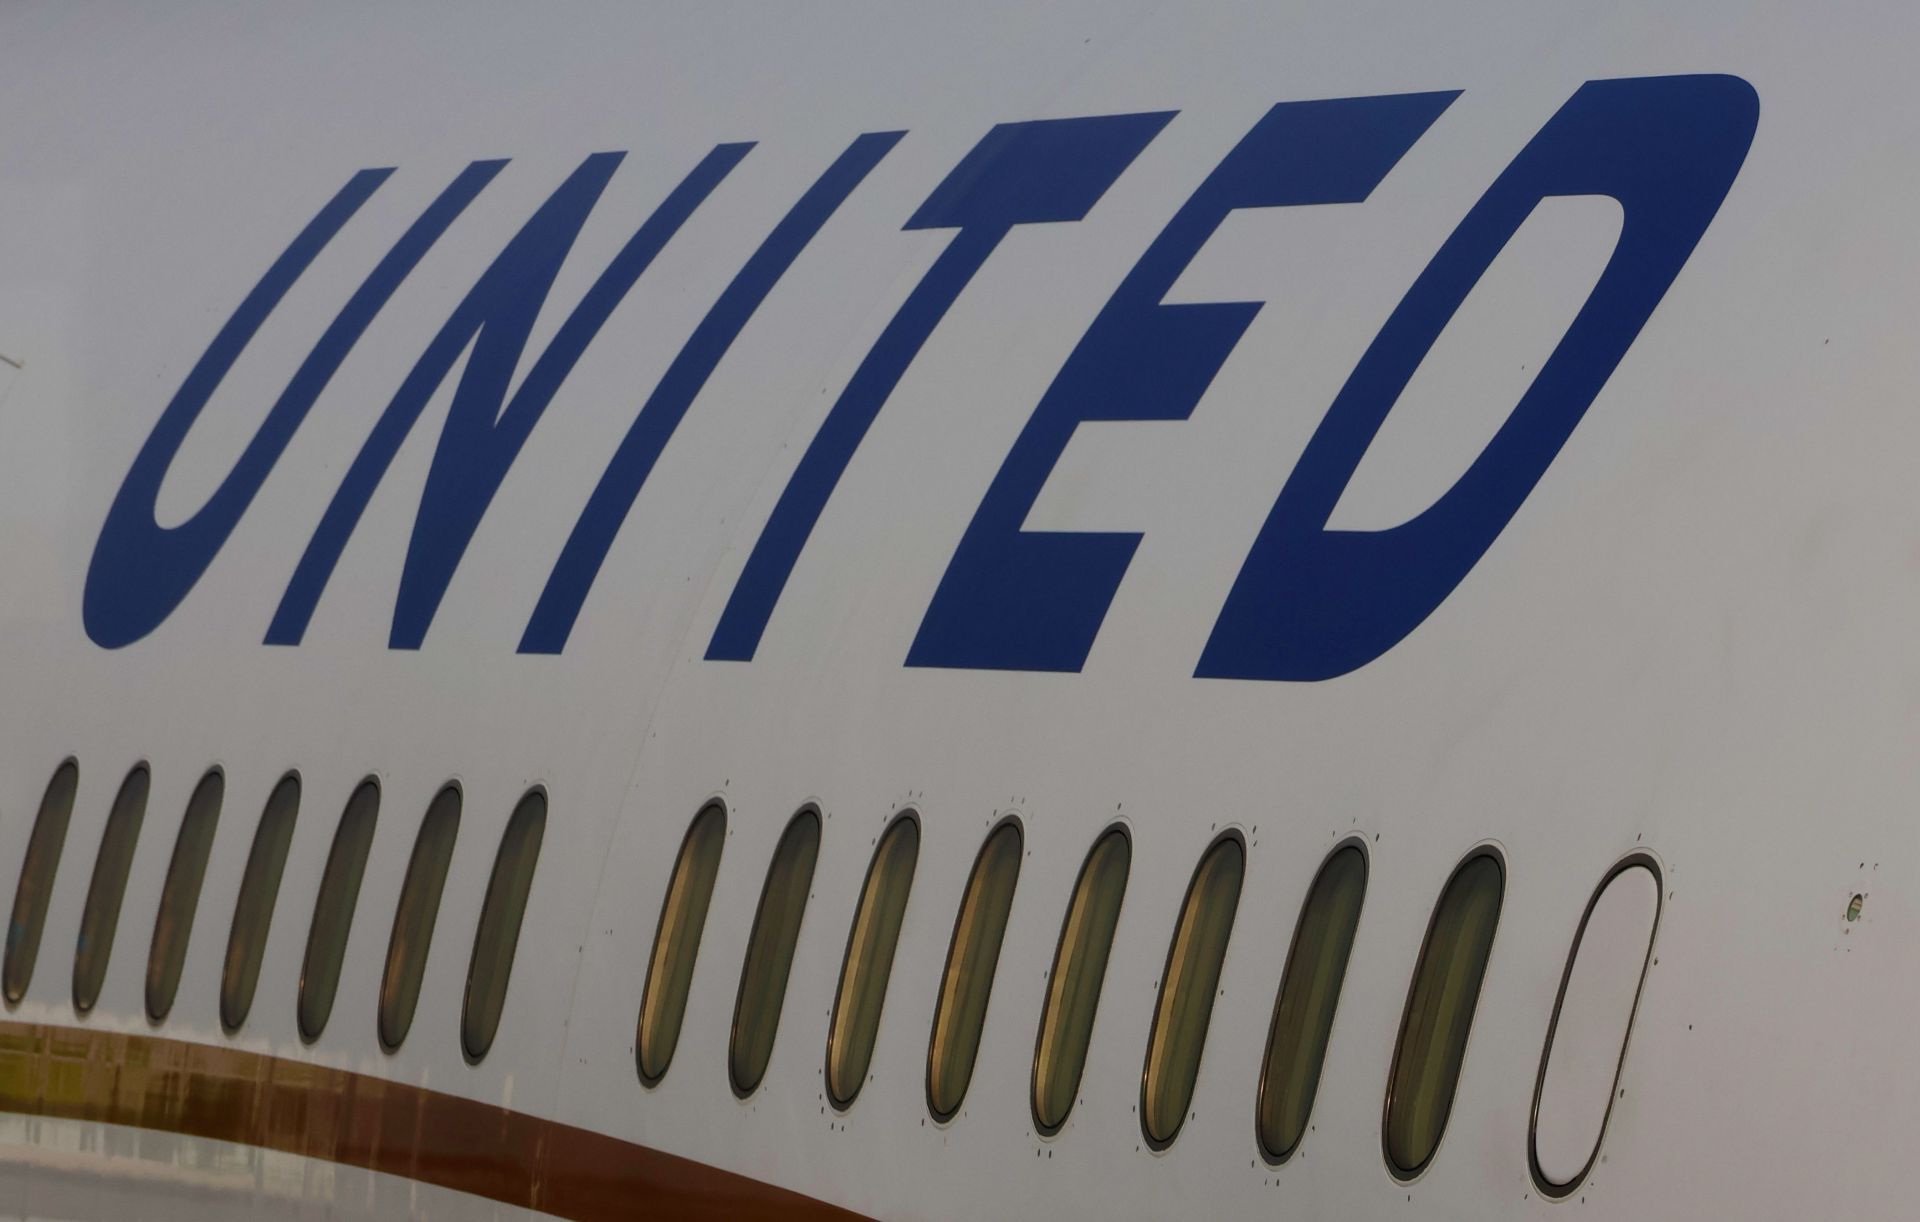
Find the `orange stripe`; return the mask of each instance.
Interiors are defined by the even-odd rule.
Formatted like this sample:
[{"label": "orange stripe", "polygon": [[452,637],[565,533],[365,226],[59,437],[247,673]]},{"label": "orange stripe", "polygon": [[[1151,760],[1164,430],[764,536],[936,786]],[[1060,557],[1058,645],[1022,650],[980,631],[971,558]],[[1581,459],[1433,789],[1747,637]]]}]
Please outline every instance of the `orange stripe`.
[{"label": "orange stripe", "polygon": [[0,1111],[133,1126],[291,1153],[394,1175],[584,1222],[645,1215],[717,1219],[758,1218],[856,1219],[859,1215],[773,1185],[593,1131],[382,1078],[234,1049],[137,1034],[0,1021]]}]

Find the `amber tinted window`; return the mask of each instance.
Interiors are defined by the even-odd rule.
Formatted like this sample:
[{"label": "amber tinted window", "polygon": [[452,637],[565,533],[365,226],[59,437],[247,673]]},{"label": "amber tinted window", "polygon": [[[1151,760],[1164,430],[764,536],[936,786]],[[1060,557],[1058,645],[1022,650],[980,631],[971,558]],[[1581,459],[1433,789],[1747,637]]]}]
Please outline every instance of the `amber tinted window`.
[{"label": "amber tinted window", "polygon": [[759,1086],[770,1060],[792,962],[820,846],[821,822],[817,811],[807,808],[798,813],[785,829],[773,855],[754,922],[743,967],[730,1042],[729,1071],[733,1090],[744,1098]]},{"label": "amber tinted window", "polygon": [[306,1041],[318,1040],[328,1022],[337,991],[339,977],[376,824],[381,792],[375,782],[367,779],[356,788],[343,811],[321,880],[300,977],[297,1012],[300,1031]]},{"label": "amber tinted window", "polygon": [[1350,842],[1330,855],[1311,885],[1298,920],[1276,1000],[1259,1087],[1257,1133],[1263,1155],[1278,1163],[1291,1156],[1307,1128],[1366,891],[1367,862],[1364,850]]},{"label": "amber tinted window", "polygon": [[725,806],[714,801],[701,809],[684,837],[660,915],[638,1021],[636,1052],[639,1075],[648,1086],[657,1084],[667,1072],[678,1040],[691,987],[698,950],[724,847],[727,819]]},{"label": "amber tinted window", "polygon": [[259,821],[238,896],[223,971],[220,996],[221,1021],[230,1033],[243,1026],[252,1005],[299,806],[301,789],[298,775],[289,774],[281,779],[270,794]]},{"label": "amber tinted window", "polygon": [[1035,1122],[1043,1133],[1056,1133],[1070,1113],[1083,1071],[1097,1006],[1130,869],[1130,842],[1124,830],[1114,827],[1103,833],[1090,852],[1076,880],[1049,976],[1049,985],[1037,1039],[1032,1091]]},{"label": "amber tinted window", "polygon": [[970,1083],[1023,854],[1023,837],[1020,823],[1010,818],[1002,821],[989,835],[974,864],[955,924],[937,1004],[929,1048],[927,1091],[930,1111],[938,1120],[948,1120],[958,1111]]},{"label": "amber tinted window", "polygon": [[69,825],[78,779],[77,762],[68,759],[56,770],[43,795],[23,861],[6,938],[4,969],[4,1000],[11,1006],[23,1000],[33,973],[52,890]]},{"label": "amber tinted window", "polygon": [[185,961],[189,939],[224,795],[224,778],[217,769],[206,773],[191,795],[182,820],[157,911],[146,979],[146,1006],[149,1017],[156,1023],[166,1018],[173,1003]]},{"label": "amber tinted window", "polygon": [[1412,1178],[1427,1167],[1443,1135],[1455,1093],[1502,903],[1505,874],[1499,858],[1487,850],[1470,856],[1451,876],[1435,909],[1410,988],[1390,1075],[1383,1130],[1384,1149],[1392,1171],[1401,1178]]},{"label": "amber tinted window", "polygon": [[830,1099],[840,1109],[850,1105],[865,1080],[874,1048],[894,956],[916,866],[920,839],[918,820],[910,811],[895,818],[880,838],[869,868],[849,937],[829,1030],[826,1074]]},{"label": "amber tinted window", "polygon": [[1228,833],[1207,850],[1191,879],[1165,964],[1142,1077],[1141,1108],[1143,1130],[1150,1145],[1162,1149],[1178,1135],[1192,1097],[1244,876],[1246,848],[1237,834]]},{"label": "amber tinted window", "polygon": [[437,915],[460,819],[461,792],[450,784],[437,793],[423,819],[397,905],[379,999],[378,1025],[380,1040],[387,1050],[397,1049],[406,1039],[414,1016]]},{"label": "amber tinted window", "polygon": [[150,782],[149,768],[144,763],[135,767],[123,782],[110,811],[95,864],[77,941],[73,993],[76,1011],[88,1013],[97,1002],[106,973],[126,885],[146,807]]},{"label": "amber tinted window", "polygon": [[483,1059],[492,1044],[500,1022],[523,919],[544,834],[547,810],[546,792],[536,789],[522,797],[510,818],[497,853],[474,942],[462,1014],[462,1047],[469,1060]]}]

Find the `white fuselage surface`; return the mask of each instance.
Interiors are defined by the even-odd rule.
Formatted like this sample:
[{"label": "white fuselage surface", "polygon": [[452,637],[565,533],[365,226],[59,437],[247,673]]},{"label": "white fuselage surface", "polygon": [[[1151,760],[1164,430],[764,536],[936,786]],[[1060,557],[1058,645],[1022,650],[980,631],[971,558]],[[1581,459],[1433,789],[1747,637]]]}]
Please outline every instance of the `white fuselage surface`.
[{"label": "white fuselage surface", "polygon": [[[1907,666],[1920,616],[1920,226],[1919,10],[1898,4],[1079,3],[947,5],[6,5],[0,28],[0,899],[12,913],[0,1041],[0,1217],[37,1218],[864,1216],[885,1218],[1772,1219],[1904,1217],[1920,1134],[1919,669]],[[1365,888],[1346,911],[1311,899],[1342,848]]]}]

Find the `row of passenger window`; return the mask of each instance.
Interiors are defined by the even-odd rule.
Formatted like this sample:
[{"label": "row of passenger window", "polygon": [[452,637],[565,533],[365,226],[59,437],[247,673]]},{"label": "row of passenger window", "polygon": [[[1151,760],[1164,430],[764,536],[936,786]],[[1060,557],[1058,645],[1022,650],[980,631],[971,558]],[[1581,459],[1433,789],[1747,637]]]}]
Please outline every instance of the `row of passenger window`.
[{"label": "row of passenger window", "polygon": [[[1459,862],[1436,901],[1412,977],[1387,1079],[1382,1138],[1389,1169],[1403,1181],[1418,1177],[1432,1161],[1447,1125],[1506,890],[1505,862],[1496,848],[1481,845]],[[1289,1160],[1306,1134],[1367,889],[1368,855],[1363,839],[1341,841],[1322,863],[1303,901],[1279,984],[1258,1081],[1255,1127],[1259,1151],[1270,1165]],[[1227,830],[1209,844],[1192,876],[1167,951],[1143,1066],[1139,1110],[1144,1140],[1157,1151],[1171,1146],[1187,1117],[1246,870],[1246,846],[1239,833]],[[1031,1074],[1031,1118],[1043,1136],[1059,1132],[1075,1104],[1131,866],[1131,840],[1117,823],[1098,835],[1070,892],[1042,1004]],[[954,925],[929,1037],[925,1101],[934,1120],[945,1123],[958,1113],[970,1083],[1023,856],[1023,825],[1009,816],[993,826],[975,858]],[[828,1028],[825,1071],[828,1098],[838,1111],[851,1106],[866,1080],[919,849],[920,818],[909,809],[894,816],[876,843],[849,934]],[[820,813],[809,805],[792,817],[774,849],[751,930],[736,995],[727,1062],[732,1089],[743,1099],[759,1088],[769,1062],[823,832]],[[727,811],[717,800],[700,809],[682,842],[659,919],[638,1021],[636,1055],[640,1080],[652,1088],[667,1074],[681,1030],[700,939],[726,839]],[[1561,1076],[1548,1074],[1561,1008],[1557,1001],[1536,1091],[1529,1157],[1537,1185],[1551,1196],[1572,1192],[1590,1169],[1610,1109],[1626,1028],[1597,1106],[1558,1107]],[[1563,1003],[1593,908],[1624,870],[1649,878],[1657,918],[1658,880],[1650,858],[1636,857],[1615,867],[1583,917],[1561,986]],[[1543,1091],[1555,1117],[1572,1110],[1571,1146],[1559,1131],[1544,1163],[1539,1132]],[[1634,965],[1626,1024],[1630,1025],[1653,932],[1648,923]],[[1570,1162],[1561,1147],[1584,1151]]]},{"label": "row of passenger window", "polygon": [[[461,1036],[464,1055],[476,1062],[485,1056],[496,1035],[545,824],[547,795],[538,787],[526,792],[513,811],[497,852],[472,950],[462,1011]],[[458,784],[448,783],[434,796],[420,825],[394,917],[377,1007],[377,1034],[386,1051],[398,1050],[410,1031],[460,821],[463,796]],[[380,806],[380,786],[371,777],[357,785],[341,814],[321,879],[299,978],[296,1013],[300,1035],[309,1043],[319,1039],[329,1021]],[[300,776],[290,771],[274,786],[257,823],[235,906],[221,976],[218,1010],[228,1033],[241,1030],[251,1010],[302,795]],[[145,1008],[152,1022],[165,1021],[175,1001],[207,865],[225,799],[225,773],[215,767],[195,785],[177,833],[157,910],[145,980]],[[110,809],[85,899],[74,960],[72,998],[77,1013],[90,1013],[100,997],[148,800],[151,770],[142,762],[125,777]],[[0,989],[10,1007],[24,999],[35,968],[55,876],[59,867],[78,784],[77,761],[62,763],[45,791],[27,847],[7,934]]]},{"label": "row of passenger window", "polygon": [[[1430,1164],[1447,1124],[1504,897],[1505,865],[1495,848],[1478,847],[1455,868],[1435,905],[1410,984],[1387,1081],[1382,1149],[1394,1175],[1411,1180]],[[1276,996],[1258,1083],[1255,1128],[1259,1152],[1273,1165],[1292,1157],[1307,1129],[1367,889],[1368,851],[1360,838],[1340,842],[1317,870],[1299,913]],[[1145,1142],[1158,1151],[1173,1144],[1188,1113],[1247,866],[1244,840],[1229,830],[1208,845],[1189,883],[1167,951],[1142,1071],[1139,1111]],[[1041,1135],[1058,1133],[1074,1107],[1130,871],[1131,839],[1118,823],[1096,837],[1070,892],[1043,999],[1031,1073],[1031,1117]],[[930,1035],[925,1087],[928,1112],[942,1124],[957,1114],[969,1089],[1024,852],[1023,825],[1011,815],[992,826],[972,866],[951,936]],[[867,1078],[921,842],[919,814],[900,811],[877,839],[848,938],[828,1028],[825,1071],[828,1098],[838,1111],[851,1107]],[[769,862],[738,983],[727,1061],[732,1090],[744,1099],[759,1088],[769,1064],[823,834],[820,811],[808,805],[789,820]],[[726,836],[728,811],[717,800],[700,809],[682,840],[656,930],[637,1023],[638,1076],[650,1088],[665,1078],[677,1046]],[[462,1010],[461,1048],[471,1062],[485,1057],[497,1031],[546,820],[547,793],[535,786],[516,804],[498,848],[472,949]],[[420,824],[395,912],[378,1000],[376,1032],[384,1050],[398,1050],[411,1027],[461,817],[462,790],[450,782],[434,796]],[[355,789],[342,812],[321,878],[299,979],[295,1016],[303,1040],[319,1040],[331,1013],[380,805],[380,786],[370,777]],[[237,1033],[249,1015],[301,799],[301,778],[291,771],[275,785],[260,816],[238,894],[221,977],[219,1007],[224,1028]],[[1595,894],[1576,934],[1537,1081],[1529,1159],[1537,1185],[1552,1195],[1571,1191],[1586,1176],[1604,1130],[1619,1066],[1585,1128],[1576,1105],[1573,1124],[1541,1144],[1542,1103],[1582,1089],[1579,1079],[1550,1075],[1553,1043],[1581,944],[1597,907],[1629,870],[1650,890],[1651,916],[1642,934],[1625,1023],[1630,1025],[1658,911],[1659,883],[1651,858],[1622,861]],[[225,792],[225,774],[214,768],[196,785],[180,824],[156,915],[145,983],[147,1015],[160,1023],[172,1009]],[[82,915],[74,962],[73,1005],[85,1015],[99,1000],[146,805],[151,773],[143,763],[125,777],[108,815]],[[49,782],[28,844],[8,930],[0,983],[9,1006],[26,996],[77,790],[78,764],[67,760]]]}]

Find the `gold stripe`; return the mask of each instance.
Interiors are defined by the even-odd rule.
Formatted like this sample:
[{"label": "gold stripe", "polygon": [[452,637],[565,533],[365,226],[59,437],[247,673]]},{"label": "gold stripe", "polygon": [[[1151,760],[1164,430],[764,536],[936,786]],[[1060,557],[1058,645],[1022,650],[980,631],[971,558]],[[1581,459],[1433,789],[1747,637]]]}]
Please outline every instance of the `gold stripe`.
[{"label": "gold stripe", "polygon": [[363,1074],[234,1049],[138,1034],[0,1021],[0,1111],[126,1125],[295,1154],[407,1178],[582,1222],[641,1215],[670,1217],[855,1219],[859,1216],[780,1187],[607,1135],[457,1096]]}]

